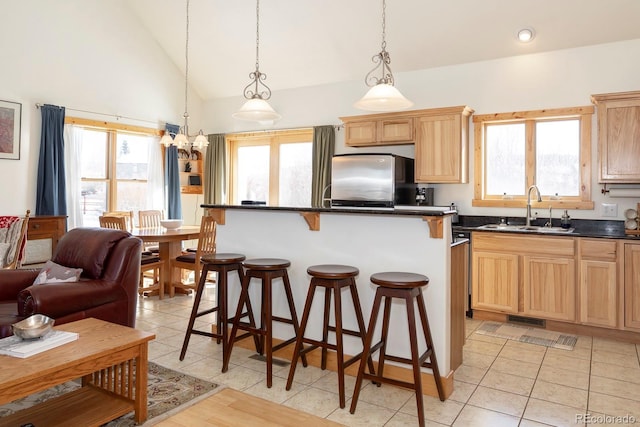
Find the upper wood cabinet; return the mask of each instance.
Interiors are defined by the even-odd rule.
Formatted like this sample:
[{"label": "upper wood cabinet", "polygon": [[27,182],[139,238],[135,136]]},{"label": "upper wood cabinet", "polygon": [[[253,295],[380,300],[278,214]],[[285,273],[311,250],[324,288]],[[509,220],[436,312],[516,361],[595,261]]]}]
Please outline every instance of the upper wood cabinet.
[{"label": "upper wood cabinet", "polygon": [[637,160],[640,156],[640,91],[592,95],[592,102],[597,105],[598,129],[598,158],[600,174],[599,179],[600,183],[640,183],[640,164]]},{"label": "upper wood cabinet", "polygon": [[355,147],[363,147],[406,144],[415,144],[415,181],[419,183],[468,183],[468,146],[469,118],[474,110],[466,106],[451,107],[345,117],[340,117],[345,126],[345,145]]},{"label": "upper wood cabinet", "polygon": [[469,117],[474,111],[467,106],[455,107],[430,110],[416,119],[415,174],[415,182],[426,183],[468,183],[468,147]]},{"label": "upper wood cabinet", "polygon": [[383,145],[389,145],[412,144],[415,142],[415,136],[414,118],[410,116],[405,115],[409,113],[394,113],[367,115],[363,116],[343,117],[340,118],[345,125],[345,146],[361,147]]}]

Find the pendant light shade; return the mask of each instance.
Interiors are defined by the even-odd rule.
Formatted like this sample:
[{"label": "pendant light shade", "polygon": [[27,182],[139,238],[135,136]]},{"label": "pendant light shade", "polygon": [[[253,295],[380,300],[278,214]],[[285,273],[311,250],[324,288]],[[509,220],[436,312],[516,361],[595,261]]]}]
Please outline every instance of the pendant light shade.
[{"label": "pendant light shade", "polygon": [[232,115],[233,118],[250,121],[262,121],[277,120],[283,117],[275,111],[266,100],[259,98],[253,98],[246,101],[240,109]]},{"label": "pendant light shade", "polygon": [[[380,53],[373,56],[372,61],[377,64],[365,77],[365,83],[372,88],[366,93],[364,97],[354,104],[355,108],[371,111],[392,111],[405,109],[410,107],[414,104],[401,94],[399,90],[394,87],[394,79],[390,65],[390,58],[389,54],[386,50],[386,1],[382,0],[382,41]],[[375,77],[376,72],[380,72],[380,77]]]},{"label": "pendant light shade", "polygon": [[380,83],[370,88],[368,92],[358,101],[353,105],[357,108],[370,111],[385,111],[400,110],[409,108],[414,104],[401,94],[400,91],[390,84]]},{"label": "pendant light shade", "polygon": [[271,90],[264,82],[267,76],[259,71],[259,10],[260,1],[256,0],[256,57],[255,70],[249,75],[251,82],[245,87],[243,92],[244,96],[247,100],[241,108],[236,112],[232,114],[233,118],[247,121],[266,122],[272,122],[282,117],[271,107],[267,101],[271,96]]}]

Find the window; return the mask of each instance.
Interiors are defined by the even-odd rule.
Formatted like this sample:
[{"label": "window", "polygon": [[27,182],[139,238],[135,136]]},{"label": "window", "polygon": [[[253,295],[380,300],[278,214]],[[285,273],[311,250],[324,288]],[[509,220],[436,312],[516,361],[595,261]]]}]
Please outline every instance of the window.
[{"label": "window", "polygon": [[591,127],[593,106],[571,108],[482,115],[474,115],[475,137],[475,189],[473,206],[518,207],[526,205],[527,189],[535,184],[539,189],[546,206],[560,207],[569,209],[594,209],[590,191],[591,179]]},{"label": "window", "polygon": [[147,208],[147,180],[150,152],[150,144],[159,144],[154,134],[158,132],[150,128],[148,134],[111,128],[103,128],[76,126],[80,161],[80,202],[84,226],[99,226],[98,218],[104,211],[136,211]]},{"label": "window", "polygon": [[229,146],[229,169],[231,173],[230,203],[239,204],[244,200],[263,201],[272,206],[284,206],[307,207],[311,206],[312,160],[312,149],[313,129],[299,129],[295,130],[227,135],[226,139]]}]

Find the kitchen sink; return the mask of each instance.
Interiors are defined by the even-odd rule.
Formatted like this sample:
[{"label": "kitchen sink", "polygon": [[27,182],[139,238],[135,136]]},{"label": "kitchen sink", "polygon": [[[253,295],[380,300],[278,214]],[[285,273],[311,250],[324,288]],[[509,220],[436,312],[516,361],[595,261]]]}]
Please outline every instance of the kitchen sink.
[{"label": "kitchen sink", "polygon": [[521,232],[544,233],[560,233],[565,234],[573,232],[576,229],[572,228],[567,229],[560,227],[530,226],[522,225],[497,224],[488,224],[478,227],[478,229],[483,230],[515,231]]}]

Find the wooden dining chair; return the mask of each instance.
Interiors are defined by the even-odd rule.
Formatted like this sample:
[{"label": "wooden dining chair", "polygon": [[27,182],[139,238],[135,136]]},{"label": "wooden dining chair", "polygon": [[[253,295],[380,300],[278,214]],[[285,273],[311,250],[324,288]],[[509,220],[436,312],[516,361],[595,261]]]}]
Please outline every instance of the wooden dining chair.
[{"label": "wooden dining chair", "polygon": [[125,222],[126,226],[125,231],[130,231],[133,229],[134,221],[134,215],[133,211],[111,211],[107,212],[103,212],[103,216],[114,217],[121,217],[125,218]]},{"label": "wooden dining chair", "polygon": [[160,222],[164,217],[164,212],[161,210],[140,210],[138,213],[138,227],[143,228],[157,228],[161,226]]},{"label": "wooden dining chair", "polygon": [[104,215],[99,217],[99,221],[100,227],[105,228],[115,229],[119,230],[128,231],[127,224],[127,218],[123,216],[108,215]]},{"label": "wooden dining chair", "polygon": [[[164,212],[160,210],[140,210],[138,213],[138,228],[158,228],[162,226],[160,222],[164,217]],[[144,246],[145,250],[151,252],[155,254],[159,253],[158,242],[144,242]]]},{"label": "wooden dining chair", "polygon": [[[144,251],[141,258],[141,266],[138,292],[140,296],[153,291],[158,291],[159,299],[163,299],[164,293],[164,285],[165,263],[156,255]],[[127,226],[127,217],[123,216],[110,216],[107,215],[99,217],[99,222],[101,227],[128,231]],[[147,284],[148,280],[152,283]]]},{"label": "wooden dining chair", "polygon": [[[203,256],[214,254],[216,249],[215,238],[216,240],[216,223],[214,217],[210,216],[203,216],[201,222],[196,252],[185,253],[175,258],[170,261],[170,274],[174,277],[179,277],[177,282],[172,277],[169,293],[172,298],[175,294],[175,288],[186,290],[195,290],[200,279],[201,269],[201,260]],[[184,269],[194,271],[194,283],[188,282],[182,279],[182,274],[174,274],[177,268],[180,272]]]}]

